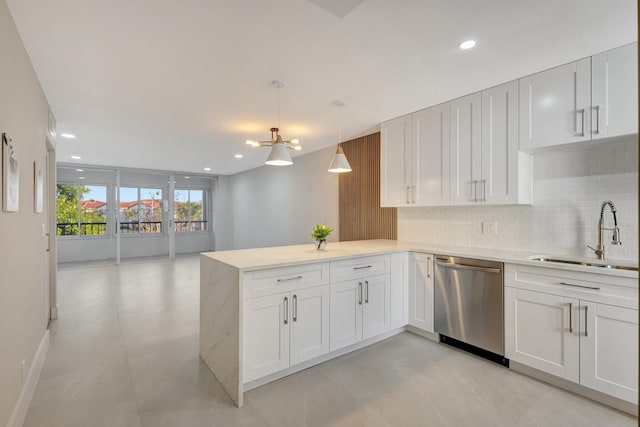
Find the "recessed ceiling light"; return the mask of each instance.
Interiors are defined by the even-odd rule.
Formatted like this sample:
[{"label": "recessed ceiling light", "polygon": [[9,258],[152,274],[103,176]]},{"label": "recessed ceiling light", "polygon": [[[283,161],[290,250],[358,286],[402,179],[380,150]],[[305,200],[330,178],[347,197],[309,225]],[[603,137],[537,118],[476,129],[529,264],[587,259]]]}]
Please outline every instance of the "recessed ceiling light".
[{"label": "recessed ceiling light", "polygon": [[76,169],[76,172],[82,172],[85,170],[81,169]]},{"label": "recessed ceiling light", "polygon": [[242,154],[235,154],[234,157],[240,159],[244,157]]},{"label": "recessed ceiling light", "polygon": [[473,48],[476,44],[476,41],[474,40],[467,40],[463,42],[458,46],[462,49],[465,50]]},{"label": "recessed ceiling light", "polygon": [[73,139],[77,137],[73,134],[67,133],[61,133],[61,135],[60,136],[64,138],[71,139]]},{"label": "recessed ceiling light", "polygon": [[211,171],[211,168],[210,167],[206,167],[205,166],[204,171]]},{"label": "recessed ceiling light", "polygon": [[86,178],[84,176],[80,176],[79,178],[78,176],[78,179],[83,180]]},{"label": "recessed ceiling light", "polygon": [[185,179],[190,179],[190,176],[184,176]]},{"label": "recessed ceiling light", "polygon": [[72,154],[71,159],[77,160],[81,160],[82,158],[81,156],[73,155]]}]

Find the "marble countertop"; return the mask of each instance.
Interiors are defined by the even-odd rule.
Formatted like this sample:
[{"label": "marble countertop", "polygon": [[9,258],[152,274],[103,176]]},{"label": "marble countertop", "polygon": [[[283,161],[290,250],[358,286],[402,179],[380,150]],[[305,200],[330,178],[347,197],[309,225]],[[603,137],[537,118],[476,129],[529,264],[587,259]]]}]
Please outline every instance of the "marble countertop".
[{"label": "marble countertop", "polygon": [[[410,251],[474,258],[557,269],[604,274],[623,277],[638,278],[638,271],[623,270],[548,262],[543,262],[531,260],[531,256],[543,256],[547,258],[561,258],[584,261],[603,263],[608,262],[592,259],[571,257],[555,254],[494,249],[490,248],[466,247],[388,240],[363,240],[365,241],[329,242],[326,250],[320,251],[316,250],[313,244],[246,249],[203,253],[202,255],[219,261],[244,271],[296,265],[314,262],[320,262],[371,255]],[[617,264],[638,267],[627,262],[615,262]]]}]

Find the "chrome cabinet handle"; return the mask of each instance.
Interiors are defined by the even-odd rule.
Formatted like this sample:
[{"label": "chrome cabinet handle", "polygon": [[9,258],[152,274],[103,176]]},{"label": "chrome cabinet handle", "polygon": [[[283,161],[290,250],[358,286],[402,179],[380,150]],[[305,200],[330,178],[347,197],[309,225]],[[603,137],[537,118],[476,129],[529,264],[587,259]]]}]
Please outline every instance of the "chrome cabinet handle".
[{"label": "chrome cabinet handle", "polygon": [[414,185],[412,185],[412,196],[411,194],[412,199],[412,203],[415,204],[416,202],[416,186]]},{"label": "chrome cabinet handle", "polygon": [[285,282],[289,281],[298,280],[302,279],[304,277],[301,275],[298,276],[290,278],[286,278],[282,279],[282,278],[277,279],[277,282]]},{"label": "chrome cabinet handle", "polygon": [[[585,122],[584,124],[585,118],[585,109],[583,108],[584,109],[576,110],[576,122],[577,120],[577,115],[580,114],[581,116],[581,130],[578,134],[577,129],[576,130],[576,136],[580,136],[581,137],[585,136],[585,132],[584,127],[585,129]],[[576,124],[576,128],[577,128],[577,122]]]},{"label": "chrome cabinet handle", "polygon": [[600,290],[600,287],[596,287],[584,285],[573,284],[565,282],[560,282],[561,285],[566,286],[582,288],[587,289],[596,290]]},{"label": "chrome cabinet handle", "polygon": [[359,305],[362,305],[362,282],[360,282],[358,283],[359,289]]},{"label": "chrome cabinet handle", "polygon": [[406,204],[410,204],[410,186],[406,186]]},{"label": "chrome cabinet handle", "polygon": [[297,296],[295,293],[293,296],[293,321],[296,322],[297,320]]},{"label": "chrome cabinet handle", "polygon": [[487,180],[485,179],[484,179],[480,181],[482,184],[482,197],[479,201],[486,202],[486,184]]},{"label": "chrome cabinet handle", "polygon": [[431,257],[427,257],[426,269],[427,271],[427,278],[431,278],[430,267],[431,261]]},{"label": "chrome cabinet handle", "polygon": [[368,281],[365,281],[365,303],[369,303],[369,285]]},{"label": "chrome cabinet handle", "polygon": [[596,111],[596,130],[591,132],[594,134],[599,134],[599,116],[600,106],[598,105],[592,108]]},{"label": "chrome cabinet handle", "polygon": [[584,307],[585,309],[585,319],[584,317],[585,323],[585,337],[588,337],[588,323],[587,325],[588,319],[588,306],[585,305]]},{"label": "chrome cabinet handle", "polygon": [[477,182],[476,180],[472,180],[471,183],[471,190],[472,196],[470,199],[470,201],[478,201],[477,196]]},{"label": "chrome cabinet handle", "polygon": [[358,270],[372,268],[372,265],[369,265],[365,266],[355,267],[352,269],[356,270]]},{"label": "chrome cabinet handle", "polygon": [[572,320],[572,303],[569,303],[569,332],[572,333],[573,333]]},{"label": "chrome cabinet handle", "polygon": [[284,309],[284,323],[285,325],[288,324],[288,297],[284,297],[284,305],[283,303]]},{"label": "chrome cabinet handle", "polygon": [[46,252],[50,252],[51,248],[50,241],[51,243],[50,233],[46,233],[47,243],[47,245]]}]

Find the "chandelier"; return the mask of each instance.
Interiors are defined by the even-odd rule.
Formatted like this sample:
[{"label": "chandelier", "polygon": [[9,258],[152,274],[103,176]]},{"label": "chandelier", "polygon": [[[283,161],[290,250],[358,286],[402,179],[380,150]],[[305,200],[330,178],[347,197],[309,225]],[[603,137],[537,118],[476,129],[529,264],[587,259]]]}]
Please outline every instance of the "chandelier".
[{"label": "chandelier", "polygon": [[266,141],[261,141],[247,140],[245,143],[253,147],[271,147],[271,151],[265,163],[265,164],[275,166],[287,166],[293,164],[289,150],[293,150],[300,151],[302,147],[299,144],[299,139],[284,140],[279,133],[280,121],[280,89],[285,86],[285,82],[278,80],[272,81],[272,86],[277,89],[277,121],[278,127],[273,127],[270,129],[271,133],[271,139]]}]

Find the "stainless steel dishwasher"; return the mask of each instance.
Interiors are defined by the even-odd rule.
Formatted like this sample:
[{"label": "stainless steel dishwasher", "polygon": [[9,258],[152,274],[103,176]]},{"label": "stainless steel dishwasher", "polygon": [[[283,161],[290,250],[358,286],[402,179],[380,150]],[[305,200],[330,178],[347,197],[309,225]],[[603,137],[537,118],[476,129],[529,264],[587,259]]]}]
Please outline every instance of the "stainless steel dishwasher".
[{"label": "stainless steel dishwasher", "polygon": [[[504,359],[503,294],[503,263],[498,262],[439,255],[435,256],[435,278],[434,321],[435,331],[441,334],[441,340],[473,352],[508,366],[508,360]],[[493,354],[484,354],[488,351]]]}]

